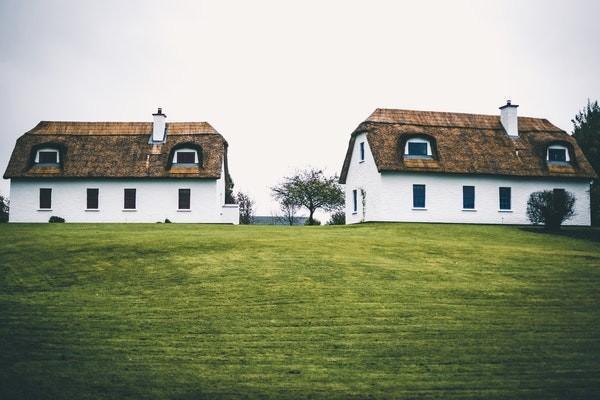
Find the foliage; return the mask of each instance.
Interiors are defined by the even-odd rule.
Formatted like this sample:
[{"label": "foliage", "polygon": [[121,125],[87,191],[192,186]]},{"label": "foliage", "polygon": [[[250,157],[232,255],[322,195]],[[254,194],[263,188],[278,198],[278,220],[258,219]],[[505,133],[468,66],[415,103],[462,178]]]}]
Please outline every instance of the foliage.
[{"label": "foliage", "polygon": [[[600,357],[597,326],[600,319],[600,261],[597,242],[523,230],[517,226],[374,224],[309,229],[282,227],[173,224],[161,226],[162,241],[157,245],[155,224],[63,224],[49,232],[46,225],[0,224],[0,399],[282,399],[477,399],[589,399],[598,398]],[[561,232],[592,230],[568,227]]]},{"label": "foliage", "polygon": [[168,223],[166,224],[171,223],[173,223],[168,219],[169,218],[165,219],[164,223]]},{"label": "foliage", "polygon": [[51,216],[48,222],[51,223],[64,223],[65,221],[65,219],[61,217],[57,216]]},{"label": "foliage", "polygon": [[8,222],[9,218],[9,202],[8,198],[4,197],[5,196],[0,195],[0,223]]},{"label": "foliage", "polygon": [[345,225],[346,221],[345,220],[345,212],[343,211],[337,211],[332,214],[331,215],[329,221],[326,223],[329,225]]},{"label": "foliage", "polygon": [[291,226],[295,224],[297,221],[296,215],[299,207],[295,204],[288,194],[281,196],[280,201],[280,209],[283,214],[281,218],[287,224]]},{"label": "foliage", "polygon": [[304,223],[305,226],[317,226],[321,225],[321,223],[318,219],[314,218],[312,220],[310,219],[306,219]]},{"label": "foliage", "polygon": [[250,197],[250,196],[242,192],[238,192],[235,197],[237,204],[238,202],[239,208],[240,219],[239,224],[252,224],[254,221],[254,207],[255,203]]},{"label": "foliage", "polygon": [[530,221],[534,224],[544,224],[549,229],[560,229],[561,223],[575,215],[574,210],[575,198],[572,193],[561,190],[555,190],[553,191],[548,190],[531,193],[527,205],[527,214]]},{"label": "foliage", "polygon": [[[573,136],[578,143],[586,157],[598,175],[600,175],[600,106],[597,101],[592,102],[588,99],[586,107],[578,113],[572,121],[574,125],[573,132]],[[590,195],[591,199],[591,213],[593,225],[600,225],[600,179],[596,179],[593,183]]]},{"label": "foliage", "polygon": [[314,225],[314,212],[319,209],[327,211],[336,211],[342,208],[344,204],[344,194],[339,184],[337,176],[326,176],[322,170],[312,168],[297,172],[294,176],[284,177],[281,183],[271,188],[273,197],[279,201],[282,205],[286,203],[292,204],[298,207],[305,207],[309,212],[308,225]]}]

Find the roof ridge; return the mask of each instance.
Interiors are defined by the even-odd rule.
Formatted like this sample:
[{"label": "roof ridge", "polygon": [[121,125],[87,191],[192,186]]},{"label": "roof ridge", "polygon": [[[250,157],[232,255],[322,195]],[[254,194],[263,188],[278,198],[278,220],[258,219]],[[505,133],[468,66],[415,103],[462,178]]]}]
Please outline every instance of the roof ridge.
[{"label": "roof ridge", "polygon": [[[487,117],[500,118],[500,114],[482,114],[462,112],[441,111],[425,110],[404,109],[396,108],[376,108],[369,116],[367,119],[368,120],[378,112],[393,111],[415,113],[429,113],[449,115],[454,115],[468,117]],[[547,118],[540,117],[522,116],[518,116],[518,118],[523,118],[548,121]]]}]

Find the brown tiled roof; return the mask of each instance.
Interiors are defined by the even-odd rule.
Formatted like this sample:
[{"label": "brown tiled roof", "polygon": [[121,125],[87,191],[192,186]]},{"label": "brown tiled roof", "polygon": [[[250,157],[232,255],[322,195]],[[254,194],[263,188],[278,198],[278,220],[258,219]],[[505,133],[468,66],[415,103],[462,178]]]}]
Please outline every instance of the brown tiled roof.
[{"label": "brown tiled roof", "polygon": [[[456,113],[384,109],[377,109],[367,120],[360,124],[352,134],[340,178],[340,183],[345,183],[356,136],[360,133],[365,133],[379,171],[408,171],[536,177],[553,177],[592,178],[596,176],[592,168],[574,139],[569,135],[545,119],[522,117],[518,118],[519,138],[510,138],[501,124],[499,115],[483,115]],[[401,144],[408,138],[417,135],[429,136],[433,141],[435,155],[434,160],[424,160],[404,159]],[[568,146],[574,156],[570,166],[559,166],[549,165],[546,161],[546,147],[553,142],[561,142]]]},{"label": "brown tiled roof", "polygon": [[[148,143],[152,133],[152,123],[140,122],[55,122],[43,121],[18,139],[3,178],[25,178],[48,177],[73,178],[220,178],[222,162],[226,163],[227,141],[207,122],[175,122],[166,124],[167,143],[155,145]],[[184,170],[177,170],[169,167],[169,157],[174,147],[186,143],[196,145],[202,149],[202,164],[197,168],[188,168]],[[48,143],[61,149],[61,168],[33,165],[34,149]],[[225,165],[226,179],[230,179]]]}]

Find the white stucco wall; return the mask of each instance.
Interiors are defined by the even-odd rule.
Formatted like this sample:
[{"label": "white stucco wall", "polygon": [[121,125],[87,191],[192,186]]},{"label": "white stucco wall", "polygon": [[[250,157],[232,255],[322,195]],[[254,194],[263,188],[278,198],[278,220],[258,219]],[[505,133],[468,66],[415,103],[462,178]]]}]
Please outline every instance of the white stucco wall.
[{"label": "white stucco wall", "polygon": [[[364,134],[357,136],[345,186],[346,200],[346,223],[356,223],[362,221],[363,215],[359,189],[363,187],[367,191],[366,200],[365,221],[393,221],[503,224],[530,224],[526,214],[526,204],[530,194],[536,191],[562,188],[574,194],[576,198],[576,215],[564,223],[568,225],[590,225],[590,215],[589,180],[523,178],[512,177],[399,172],[395,173],[378,173],[367,142],[365,146],[365,162],[359,162],[358,151],[359,143],[366,140]],[[413,184],[426,184],[426,209],[413,209]],[[463,186],[475,186],[475,210],[463,211]],[[499,187],[511,187],[511,212],[499,211]],[[358,213],[352,213],[352,191],[355,189],[359,190]]]},{"label": "white stucco wall", "polygon": [[[223,213],[223,204],[219,202],[219,195],[217,191],[217,180],[180,179],[172,180],[160,179],[152,180],[148,179],[112,180],[104,179],[82,180],[13,180],[11,181],[10,194],[11,205],[10,214],[10,222],[47,222],[50,216],[54,215],[65,218],[67,222],[153,222],[163,221],[167,218],[173,222],[236,223],[231,211]],[[99,188],[99,211],[86,211],[86,188]],[[191,188],[191,211],[178,211],[178,192],[180,188]],[[52,210],[39,211],[39,188],[52,188]],[[136,211],[123,211],[124,188],[136,188]]]}]

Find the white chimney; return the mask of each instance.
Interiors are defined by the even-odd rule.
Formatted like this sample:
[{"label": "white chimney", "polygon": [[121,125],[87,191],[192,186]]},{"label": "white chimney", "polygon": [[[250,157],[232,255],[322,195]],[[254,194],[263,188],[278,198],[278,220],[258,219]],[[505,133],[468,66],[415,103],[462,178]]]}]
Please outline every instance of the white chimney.
[{"label": "white chimney", "polygon": [[153,114],[154,119],[153,124],[152,142],[163,142],[165,138],[166,124],[166,115],[162,113],[162,108],[159,107],[157,113]]},{"label": "white chimney", "polygon": [[507,133],[511,137],[518,137],[518,122],[517,109],[518,105],[512,105],[511,100],[507,100],[507,104],[501,107],[500,106],[501,113],[500,118],[502,125]]}]

